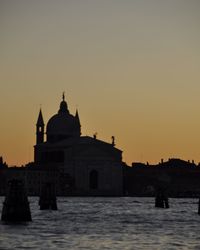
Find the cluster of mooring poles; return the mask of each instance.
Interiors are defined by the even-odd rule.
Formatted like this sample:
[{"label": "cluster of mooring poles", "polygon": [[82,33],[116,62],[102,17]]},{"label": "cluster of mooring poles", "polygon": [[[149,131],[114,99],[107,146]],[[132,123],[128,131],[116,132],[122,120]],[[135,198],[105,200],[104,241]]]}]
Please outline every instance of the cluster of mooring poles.
[{"label": "cluster of mooring poles", "polygon": [[24,182],[20,180],[15,179],[8,181],[8,191],[3,204],[3,207],[1,220],[4,221],[11,222],[30,221],[32,220],[31,215],[29,204],[24,185]]},{"label": "cluster of mooring poles", "polygon": [[156,193],[155,200],[155,207],[162,208],[169,208],[169,203],[167,194],[165,190],[160,188],[159,188]]},{"label": "cluster of mooring poles", "polygon": [[55,186],[50,182],[46,183],[45,183],[42,188],[40,198],[39,197],[39,202],[40,210],[45,210],[49,209],[53,210],[57,210],[57,204],[56,199]]},{"label": "cluster of mooring poles", "polygon": [[198,213],[200,216],[200,199],[199,197],[198,206]]},{"label": "cluster of mooring poles", "polygon": [[[25,188],[24,181],[16,179],[13,179],[8,182],[8,188],[5,199],[3,203],[3,207],[2,211],[1,220],[5,222],[17,223],[18,222],[27,222],[32,221],[30,208],[28,199]],[[56,194],[55,189],[55,185],[52,183],[45,183],[42,188],[40,197],[39,202],[40,210],[50,209],[53,210],[57,210]]]}]

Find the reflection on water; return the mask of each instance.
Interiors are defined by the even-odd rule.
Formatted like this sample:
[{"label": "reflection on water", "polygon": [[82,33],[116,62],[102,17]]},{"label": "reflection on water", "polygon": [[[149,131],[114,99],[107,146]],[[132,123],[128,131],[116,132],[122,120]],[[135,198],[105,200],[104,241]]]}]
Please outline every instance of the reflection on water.
[{"label": "reflection on water", "polygon": [[[58,211],[40,211],[38,205],[38,198],[33,197],[29,198],[32,214],[33,222],[19,225],[7,225],[0,222],[0,249],[74,249],[113,249],[149,249],[200,249],[200,217],[197,213],[197,200],[193,199],[170,199],[170,209],[158,209],[154,208],[154,198],[148,198],[74,198],[68,197],[62,198],[58,198]],[[3,196],[0,199],[0,211],[2,208]]]}]

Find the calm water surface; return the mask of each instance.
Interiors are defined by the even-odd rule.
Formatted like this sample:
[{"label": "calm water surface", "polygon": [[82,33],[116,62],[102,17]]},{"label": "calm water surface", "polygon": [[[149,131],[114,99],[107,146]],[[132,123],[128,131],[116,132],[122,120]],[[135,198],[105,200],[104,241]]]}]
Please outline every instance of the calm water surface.
[{"label": "calm water surface", "polygon": [[[65,198],[58,198],[58,211],[40,211],[38,205],[38,198],[29,198],[33,221],[29,223],[20,225],[6,225],[0,222],[0,249],[7,250],[20,249],[65,249],[69,250],[74,249],[97,249],[118,249],[122,250],[131,249],[146,249],[150,250],[159,249],[186,249],[193,249],[200,250],[200,217],[197,213],[197,199],[170,199],[170,209],[158,209],[154,208],[154,199],[152,198]],[[1,213],[4,197],[0,197],[0,211]]]}]

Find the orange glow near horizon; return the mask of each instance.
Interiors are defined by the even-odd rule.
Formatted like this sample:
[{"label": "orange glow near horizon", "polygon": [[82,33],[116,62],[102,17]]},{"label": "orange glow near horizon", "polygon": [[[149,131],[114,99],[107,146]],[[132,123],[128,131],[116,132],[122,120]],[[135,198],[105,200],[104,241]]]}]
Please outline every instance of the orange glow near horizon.
[{"label": "orange glow near horizon", "polygon": [[70,111],[73,115],[78,107],[82,129],[82,135],[92,135],[97,131],[99,139],[111,142],[111,136],[116,136],[116,147],[123,151],[123,160],[129,164],[133,162],[141,162],[158,163],[162,158],[166,160],[173,157],[200,162],[200,106],[199,102],[200,84],[200,35],[199,31],[200,19],[199,15],[200,7],[200,1],[173,0],[168,1],[150,0],[120,1],[116,0],[106,1],[80,0],[74,1],[50,0],[38,1],[12,0],[8,1],[2,0],[0,4],[0,25],[1,35],[0,48],[1,116],[0,129],[1,133],[0,146],[0,154],[9,165],[21,165],[33,160],[33,147],[35,143],[35,125],[41,104],[44,118],[46,124],[52,115],[57,113],[64,89],[66,93],[66,99]]}]

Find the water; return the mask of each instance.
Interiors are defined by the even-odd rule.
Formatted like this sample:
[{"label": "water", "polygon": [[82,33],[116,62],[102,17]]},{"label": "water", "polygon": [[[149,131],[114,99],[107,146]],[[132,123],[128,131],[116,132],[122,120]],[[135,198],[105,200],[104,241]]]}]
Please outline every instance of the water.
[{"label": "water", "polygon": [[[114,250],[143,249],[153,250],[160,249],[168,250],[179,249],[200,249],[200,217],[197,213],[197,199],[170,199],[170,209],[158,209],[154,208],[154,198],[98,198],[74,198],[68,197],[62,198],[58,198],[58,211],[40,211],[38,205],[38,198],[32,197],[29,198],[32,214],[33,222],[20,225],[7,225],[0,222],[0,249],[7,250],[20,249],[63,249],[72,250],[81,249],[94,250],[110,249]],[[4,198],[0,196],[0,210],[2,210],[2,203]]]}]

